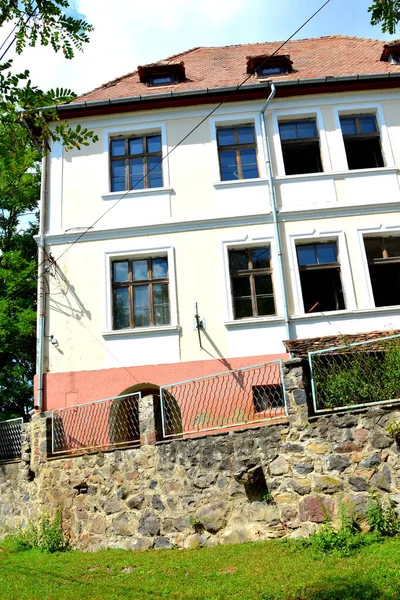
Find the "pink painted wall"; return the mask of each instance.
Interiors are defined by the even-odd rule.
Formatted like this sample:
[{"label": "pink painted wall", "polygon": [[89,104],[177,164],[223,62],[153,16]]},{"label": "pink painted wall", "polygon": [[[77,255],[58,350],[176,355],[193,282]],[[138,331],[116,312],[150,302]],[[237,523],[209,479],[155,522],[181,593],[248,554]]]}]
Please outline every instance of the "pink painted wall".
[{"label": "pink painted wall", "polygon": [[49,410],[79,404],[116,396],[128,389],[139,384],[149,383],[161,386],[172,383],[252,365],[275,359],[288,359],[288,354],[268,355],[244,357],[219,360],[209,360],[157,365],[149,365],[137,367],[127,367],[87,371],[82,371],[58,373],[48,373],[44,375],[44,397],[43,410]]}]

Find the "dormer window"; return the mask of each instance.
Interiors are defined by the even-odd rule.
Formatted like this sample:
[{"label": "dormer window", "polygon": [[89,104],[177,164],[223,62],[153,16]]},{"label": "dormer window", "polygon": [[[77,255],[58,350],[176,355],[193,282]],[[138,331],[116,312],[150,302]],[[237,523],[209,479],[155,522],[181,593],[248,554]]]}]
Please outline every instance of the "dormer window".
[{"label": "dormer window", "polygon": [[400,40],[396,40],[384,45],[382,54],[380,58],[381,62],[382,61],[388,62],[392,64],[400,64]]},{"label": "dormer window", "polygon": [[257,56],[247,56],[247,73],[256,75],[256,77],[260,79],[278,75],[285,75],[291,72],[293,63],[290,59],[290,55],[277,55],[273,56],[267,55],[261,55]]},{"label": "dormer window", "polygon": [[154,87],[172,85],[185,80],[185,71],[184,62],[178,63],[156,63],[138,67],[138,72],[140,81],[148,86]]}]

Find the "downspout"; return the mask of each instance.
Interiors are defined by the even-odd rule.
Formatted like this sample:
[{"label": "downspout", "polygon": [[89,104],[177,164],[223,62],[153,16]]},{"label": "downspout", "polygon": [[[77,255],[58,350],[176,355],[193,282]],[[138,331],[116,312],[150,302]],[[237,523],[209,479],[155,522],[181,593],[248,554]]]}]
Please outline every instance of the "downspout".
[{"label": "downspout", "polygon": [[37,302],[38,318],[37,349],[37,397],[36,406],[38,410],[43,411],[43,374],[44,352],[45,327],[46,309],[45,284],[46,261],[45,244],[46,209],[47,203],[47,179],[48,157],[46,152],[42,158],[41,181],[40,211],[39,224],[38,264],[38,298]]},{"label": "downspout", "polygon": [[284,273],[282,249],[281,239],[279,227],[275,193],[272,170],[270,150],[269,146],[265,116],[265,112],[276,93],[275,85],[271,82],[271,91],[269,96],[261,110],[261,119],[264,149],[266,160],[267,176],[271,209],[277,250],[279,278],[281,289],[281,294],[283,305],[283,313],[287,340],[291,340],[290,319],[287,297],[287,293]]}]

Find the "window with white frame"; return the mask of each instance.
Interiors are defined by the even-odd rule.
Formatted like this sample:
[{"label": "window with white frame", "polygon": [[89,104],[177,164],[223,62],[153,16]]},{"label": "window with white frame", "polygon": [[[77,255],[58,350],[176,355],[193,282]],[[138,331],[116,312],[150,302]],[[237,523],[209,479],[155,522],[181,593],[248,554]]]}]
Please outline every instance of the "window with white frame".
[{"label": "window with white frame", "polygon": [[112,309],[114,330],[129,328],[158,326],[170,324],[169,282],[168,263],[167,256],[149,256],[147,257],[124,258],[112,261],[112,294],[113,298]]},{"label": "window with white frame", "polygon": [[305,313],[318,312],[325,312],[345,309],[345,304],[342,284],[340,263],[339,260],[336,241],[326,241],[328,242],[302,243],[296,244],[296,250],[304,309]]},{"label": "window with white frame", "polygon": [[286,175],[302,174],[319,172],[323,171],[318,130],[315,118],[279,121],[279,129],[285,172]]},{"label": "window with white frame", "polygon": [[261,247],[233,248],[228,250],[229,264],[229,270],[233,311],[234,319],[275,315],[276,312],[273,285],[270,246],[263,246]]},{"label": "window with white frame", "polygon": [[400,236],[390,236],[386,237],[364,237],[364,244],[368,262],[368,266],[372,290],[376,307],[391,306],[400,304]]},{"label": "window with white frame", "polygon": [[115,137],[110,140],[110,172],[111,192],[139,189],[163,187],[162,158],[162,141],[160,132],[147,133],[149,134]]},{"label": "window with white frame", "polygon": [[217,142],[220,172],[221,181],[238,180],[245,179],[258,178],[259,174],[257,158],[257,143],[254,123],[237,125],[221,126],[217,127]]},{"label": "window with white frame", "polygon": [[375,115],[371,114],[361,114],[357,115],[345,115],[340,116],[340,122],[346,154],[348,166],[350,170],[358,169],[383,167],[384,163],[382,153],[380,135]]}]

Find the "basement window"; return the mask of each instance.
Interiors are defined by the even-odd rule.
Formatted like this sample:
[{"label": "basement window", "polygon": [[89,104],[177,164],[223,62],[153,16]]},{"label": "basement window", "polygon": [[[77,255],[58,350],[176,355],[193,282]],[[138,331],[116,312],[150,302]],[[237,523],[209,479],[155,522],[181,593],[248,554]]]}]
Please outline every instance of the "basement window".
[{"label": "basement window", "polygon": [[374,300],[376,307],[391,306],[400,304],[400,236],[395,237],[386,237],[364,238],[364,242]]},{"label": "basement window", "polygon": [[381,147],[380,138],[375,116],[373,115],[357,115],[353,116],[344,116],[340,117],[340,121],[346,153],[349,170],[368,168],[376,168],[384,166]]},{"label": "basement window", "polygon": [[308,119],[306,120],[286,121],[279,123],[279,127],[285,171],[286,175],[290,175],[321,172],[323,171],[321,158],[319,137],[315,119]]},{"label": "basement window", "polygon": [[255,412],[258,413],[267,411],[271,411],[271,409],[282,408],[284,407],[284,397],[282,385],[278,384],[271,384],[269,385],[256,385],[252,386],[252,390],[253,404]]},{"label": "basement window", "polygon": [[305,244],[297,245],[296,247],[304,309],[305,313],[318,312],[326,312],[345,309],[345,305],[341,279],[340,266],[338,258],[336,242],[322,242],[324,243]]}]

